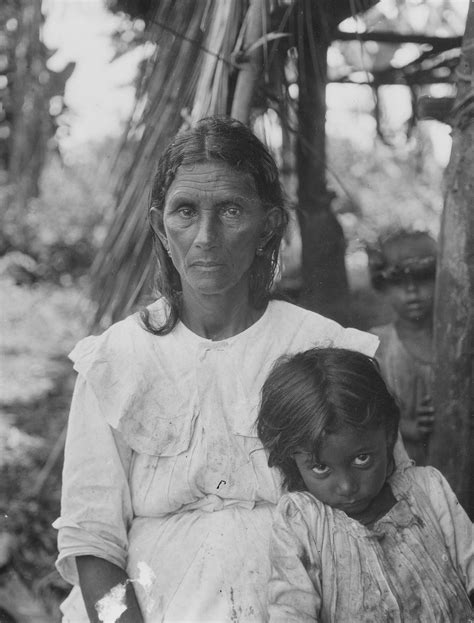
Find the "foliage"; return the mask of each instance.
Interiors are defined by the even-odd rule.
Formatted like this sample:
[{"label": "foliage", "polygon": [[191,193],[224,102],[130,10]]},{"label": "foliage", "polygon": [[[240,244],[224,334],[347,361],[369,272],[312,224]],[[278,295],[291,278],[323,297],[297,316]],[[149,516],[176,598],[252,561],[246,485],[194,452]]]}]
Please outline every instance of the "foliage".
[{"label": "foliage", "polygon": [[334,207],[344,227],[350,251],[361,249],[368,243],[373,243],[381,232],[400,227],[427,229],[437,236],[442,205],[442,167],[435,161],[432,151],[430,137],[424,133],[422,126],[418,126],[416,133],[406,144],[396,149],[375,138],[367,143],[365,148],[354,144],[349,138],[330,137],[328,143],[329,176],[331,180],[331,171],[338,172],[337,179],[333,177],[331,183],[338,195]]},{"label": "foliage", "polygon": [[[17,286],[6,275],[0,278],[2,296],[2,312],[0,323],[2,367],[0,373],[0,532],[7,533],[13,538],[11,563],[26,585],[41,594],[43,602],[57,612],[57,602],[64,598],[69,588],[54,571],[54,561],[57,555],[56,532],[50,525],[59,514],[61,460],[56,462],[42,487],[38,489],[45,465],[65,426],[72,389],[72,367],[64,356],[87,331],[87,322],[92,310],[83,291],[74,286],[67,288],[42,282],[33,287]],[[58,620],[58,616],[51,615],[51,622]]]},{"label": "foliage", "polygon": [[40,3],[35,0],[17,1],[10,0],[0,7],[0,80],[0,184],[8,180],[15,185],[15,193],[9,198],[21,208],[29,197],[38,195],[38,184],[48,142],[54,134],[57,127],[57,118],[65,109],[63,96],[66,82],[74,70],[74,63],[68,63],[61,72],[52,71],[47,65],[47,59],[54,53],[47,49],[41,39],[41,28],[43,20]]},{"label": "foliage", "polygon": [[[109,142],[99,147],[90,146],[83,165],[67,166],[57,153],[51,153],[41,179],[41,193],[39,197],[30,199],[25,210],[19,215],[13,203],[5,198],[5,204],[9,206],[0,217],[0,273],[10,270],[9,266],[18,256],[11,256],[12,252],[19,252],[33,259],[36,265],[30,276],[32,281],[47,280],[67,284],[80,277],[88,270],[103,236],[103,220],[111,204],[111,198],[106,188],[98,181],[98,175],[108,173],[101,165],[102,155],[112,149],[114,144]],[[0,187],[0,195],[15,194],[15,185]]]},{"label": "foliage", "polygon": [[[60,621],[58,604],[70,589],[53,568],[57,554],[56,533],[51,524],[59,513],[62,444],[73,384],[72,367],[66,356],[76,342],[87,333],[94,308],[87,295],[88,283],[86,272],[104,236],[103,222],[111,203],[111,198],[100,183],[104,177],[113,178],[113,173],[102,165],[116,144],[107,142],[102,145],[88,145],[84,154],[77,153],[74,165],[66,165],[56,152],[50,152],[50,158],[43,172],[40,198],[30,200],[20,216],[11,209],[2,214],[0,266],[0,287],[2,302],[0,321],[0,355],[2,362],[0,373],[0,532],[12,537],[10,564],[28,589],[33,591],[50,613],[48,621]],[[14,186],[2,186],[0,193],[14,192]],[[48,463],[54,455],[56,459],[48,468]]]}]

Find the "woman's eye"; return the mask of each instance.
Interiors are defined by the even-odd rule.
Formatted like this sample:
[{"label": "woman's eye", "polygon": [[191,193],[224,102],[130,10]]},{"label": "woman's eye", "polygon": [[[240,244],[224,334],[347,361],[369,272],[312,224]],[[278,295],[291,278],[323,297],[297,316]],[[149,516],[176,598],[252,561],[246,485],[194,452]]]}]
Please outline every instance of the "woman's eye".
[{"label": "woman's eye", "polygon": [[363,467],[368,465],[369,464],[371,459],[371,455],[369,454],[359,454],[354,460],[354,465],[359,467]]},{"label": "woman's eye", "polygon": [[224,208],[223,209],[223,214],[228,217],[235,218],[241,215],[241,208],[234,206],[228,206]]},{"label": "woman's eye", "polygon": [[323,464],[318,464],[318,463],[313,465],[311,469],[315,474],[320,475],[326,475],[329,471],[329,467]]},{"label": "woman's eye", "polygon": [[191,207],[185,206],[181,206],[183,207],[178,208],[177,213],[182,217],[186,219],[191,218],[194,214],[194,209]]}]

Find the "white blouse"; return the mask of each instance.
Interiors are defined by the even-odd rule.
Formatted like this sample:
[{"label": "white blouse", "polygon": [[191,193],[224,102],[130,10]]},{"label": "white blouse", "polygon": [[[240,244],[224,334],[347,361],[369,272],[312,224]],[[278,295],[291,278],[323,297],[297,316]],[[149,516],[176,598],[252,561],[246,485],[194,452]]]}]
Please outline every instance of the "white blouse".
[{"label": "white blouse", "polygon": [[[65,453],[61,516],[54,524],[59,530],[57,568],[66,580],[77,585],[76,555],[94,555],[128,570],[146,621],[264,621],[266,617],[266,584],[269,573],[268,546],[273,510],[282,492],[279,472],[268,467],[266,454],[256,434],[255,424],[262,384],[277,357],[317,346],[340,346],[373,355],[379,340],[373,335],[341,327],[337,323],[312,312],[281,301],[271,301],[262,317],[244,332],[228,339],[214,342],[194,334],[180,321],[169,335],[157,337],[143,329],[136,315],[115,324],[100,336],[84,338],[70,355],[79,374],[72,403]],[[77,589],[64,607],[65,621],[80,621],[79,612],[85,612]],[[165,303],[161,299],[148,308],[157,324],[165,313]]]}]

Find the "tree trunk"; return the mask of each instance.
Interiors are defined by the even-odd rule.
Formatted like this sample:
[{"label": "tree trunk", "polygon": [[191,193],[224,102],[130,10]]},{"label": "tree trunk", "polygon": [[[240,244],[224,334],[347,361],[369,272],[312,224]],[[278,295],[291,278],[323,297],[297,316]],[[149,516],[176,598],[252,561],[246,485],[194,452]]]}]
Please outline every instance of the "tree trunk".
[{"label": "tree trunk", "polygon": [[435,378],[433,399],[437,418],[430,444],[430,463],[439,468],[447,478],[463,505],[473,518],[474,510],[472,434],[473,386],[473,355],[474,351],[472,302],[474,298],[474,215],[473,210],[474,190],[474,3],[471,1],[468,15],[460,62],[457,70],[458,82],[458,92],[453,112],[453,140],[451,157],[446,173],[446,188],[444,210],[442,216],[439,257],[434,314],[435,324]]},{"label": "tree trunk", "polygon": [[335,319],[343,324],[350,323],[348,282],[345,267],[345,243],[342,228],[331,210],[331,195],[328,191],[326,183],[325,95],[327,66],[326,58],[329,39],[324,27],[325,17],[323,10],[314,4],[316,17],[313,21],[313,32],[308,32],[311,27],[307,22],[298,24],[298,82],[299,88],[298,111],[297,167],[298,179],[298,215],[300,223],[302,242],[302,269],[303,285],[300,302],[303,306]]},{"label": "tree trunk", "polygon": [[262,73],[263,66],[262,57],[262,47],[260,46],[248,53],[245,51],[263,35],[263,18],[266,8],[264,0],[252,0],[246,16],[247,23],[244,41],[244,52],[245,56],[237,79],[231,111],[231,116],[236,119],[247,125],[249,124],[251,107],[255,94],[257,82]]},{"label": "tree trunk", "polygon": [[44,94],[49,75],[45,67],[45,49],[40,39],[40,28],[42,23],[41,4],[38,0],[22,0],[20,4],[18,27],[18,37],[15,52],[15,67],[12,79],[13,118],[10,150],[9,167],[10,180],[16,184],[15,199],[16,208],[25,209],[28,198],[39,195],[38,185],[45,154],[48,116]]}]

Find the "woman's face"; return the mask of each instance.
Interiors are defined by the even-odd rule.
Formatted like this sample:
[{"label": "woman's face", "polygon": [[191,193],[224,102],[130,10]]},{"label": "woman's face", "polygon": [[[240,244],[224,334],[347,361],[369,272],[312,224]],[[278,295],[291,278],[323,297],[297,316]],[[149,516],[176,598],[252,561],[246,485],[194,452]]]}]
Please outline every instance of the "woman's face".
[{"label": "woman's face", "polygon": [[272,231],[271,222],[275,215],[273,210],[265,211],[251,176],[234,170],[225,163],[209,162],[179,168],[175,178],[167,193],[162,215],[156,210],[151,213],[152,222],[164,245],[168,248],[173,262],[181,278],[184,296],[189,288],[198,293],[210,295],[223,293],[236,288],[248,288],[248,275],[258,247],[268,241]]}]

